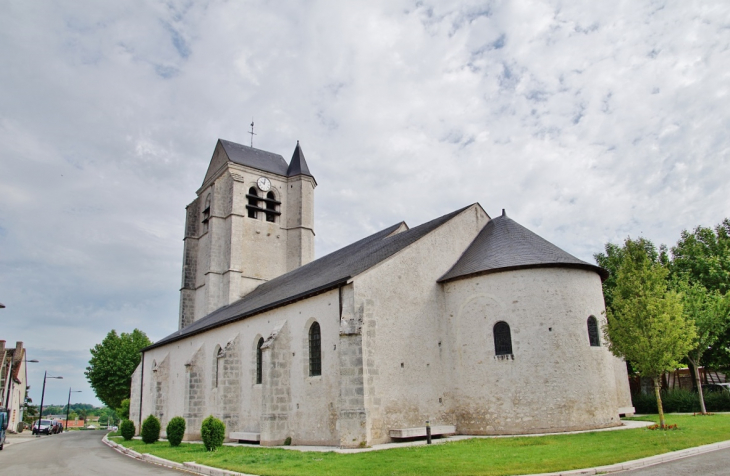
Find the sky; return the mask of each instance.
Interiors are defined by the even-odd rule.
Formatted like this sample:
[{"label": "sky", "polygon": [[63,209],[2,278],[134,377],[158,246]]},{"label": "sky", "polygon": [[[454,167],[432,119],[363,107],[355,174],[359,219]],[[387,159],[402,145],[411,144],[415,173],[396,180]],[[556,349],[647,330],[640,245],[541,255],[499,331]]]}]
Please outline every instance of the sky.
[{"label": "sky", "polygon": [[317,258],[404,219],[411,227],[478,201],[493,218],[504,208],[512,219],[586,262],[607,243],[640,236],[672,246],[682,230],[715,225],[730,215],[727,183],[730,177],[730,8],[728,1],[418,1],[406,0],[330,1],[42,1],[0,0],[0,301],[0,340],[25,342],[29,360],[30,396],[39,403],[44,371],[64,379],[47,381],[45,403],[65,403],[72,387],[74,402],[99,403],[84,376],[90,350],[112,329],[125,333],[139,327],[154,341],[177,330],[185,206],[196,197],[218,138],[250,145],[250,122],[255,121],[254,146],[290,158],[298,139],[318,186],[315,192],[315,246]]}]

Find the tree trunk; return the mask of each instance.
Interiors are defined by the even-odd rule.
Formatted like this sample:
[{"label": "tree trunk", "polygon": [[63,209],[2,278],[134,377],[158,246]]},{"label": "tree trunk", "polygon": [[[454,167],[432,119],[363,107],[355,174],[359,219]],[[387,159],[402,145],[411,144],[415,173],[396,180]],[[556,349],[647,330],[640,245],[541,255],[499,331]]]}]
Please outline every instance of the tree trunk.
[{"label": "tree trunk", "polygon": [[695,360],[691,357],[688,356],[688,359],[691,363],[695,373],[695,378],[698,383],[697,387],[701,409],[701,414],[706,415],[707,413],[706,408],[704,400],[703,390],[699,373],[699,366],[700,362],[699,359]]},{"label": "tree trunk", "polygon": [[665,428],[665,421],[662,403],[660,393],[661,383],[659,375],[653,378],[655,392],[660,422],[660,428],[663,429]]},{"label": "tree trunk", "polygon": [[696,375],[695,368],[695,367],[692,363],[691,359],[687,359],[689,360],[688,366],[690,370],[690,374],[692,386],[691,390],[692,389],[696,389],[698,386],[698,379]]}]

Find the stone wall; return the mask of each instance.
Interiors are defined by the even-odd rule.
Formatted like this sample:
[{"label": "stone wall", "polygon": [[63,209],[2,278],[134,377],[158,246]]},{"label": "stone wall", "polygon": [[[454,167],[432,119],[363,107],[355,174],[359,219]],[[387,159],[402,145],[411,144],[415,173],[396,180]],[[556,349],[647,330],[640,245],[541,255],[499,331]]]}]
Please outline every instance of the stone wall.
[{"label": "stone wall", "polygon": [[[619,424],[614,358],[605,345],[594,347],[590,346],[587,327],[587,318],[594,315],[602,326],[605,322],[603,298],[600,277],[595,272],[574,269],[542,268],[509,271],[462,279],[445,284],[449,348],[454,350],[454,356],[449,373],[455,377],[450,404],[457,417],[457,432],[468,434],[511,434],[577,430],[606,427]],[[507,322],[511,333],[512,355],[495,356],[493,327],[499,321]]]},{"label": "stone wall", "polygon": [[192,357],[189,362],[185,364],[186,368],[186,378],[187,382],[185,396],[185,408],[183,416],[186,421],[186,429],[185,440],[191,440],[200,439],[200,430],[203,418],[206,416],[206,395],[208,388],[208,384],[205,377],[204,364],[204,346],[201,346]]}]

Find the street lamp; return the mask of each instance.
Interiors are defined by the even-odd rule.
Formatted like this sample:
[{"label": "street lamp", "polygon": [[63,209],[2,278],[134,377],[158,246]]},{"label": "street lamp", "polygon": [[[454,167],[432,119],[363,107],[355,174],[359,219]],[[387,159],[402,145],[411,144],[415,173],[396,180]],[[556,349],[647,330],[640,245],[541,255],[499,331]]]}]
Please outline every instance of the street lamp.
[{"label": "street lamp", "polygon": [[83,392],[79,390],[75,391],[72,391],[70,386],[69,390],[69,394],[67,406],[67,411],[66,426],[65,430],[67,433],[68,429],[68,425],[70,410],[70,403],[71,393],[78,393]]},{"label": "street lamp", "polygon": [[43,408],[44,398],[46,379],[63,379],[63,377],[62,376],[52,377],[48,377],[47,375],[47,371],[45,371],[44,374],[44,378],[42,392],[42,396],[39,413],[37,437],[40,437],[40,431],[42,416],[42,412]]}]

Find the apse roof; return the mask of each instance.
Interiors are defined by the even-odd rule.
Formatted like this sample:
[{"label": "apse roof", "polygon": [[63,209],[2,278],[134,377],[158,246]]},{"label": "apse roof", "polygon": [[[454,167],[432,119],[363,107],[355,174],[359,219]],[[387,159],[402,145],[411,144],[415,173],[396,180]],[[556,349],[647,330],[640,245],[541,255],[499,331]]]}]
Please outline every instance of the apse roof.
[{"label": "apse roof", "polygon": [[404,223],[396,224],[345,247],[262,284],[243,298],[217,310],[188,326],[162,339],[143,350],[148,350],[217,327],[336,288],[344,284],[350,279],[392,256],[448,221],[469,207],[468,206],[413,228],[394,234]]},{"label": "apse roof", "polygon": [[549,267],[559,267],[580,268],[596,272],[605,280],[609,273],[604,269],[581,260],[564,251],[506,216],[504,210],[502,216],[494,218],[488,222],[454,266],[437,281],[445,282],[473,275],[528,268]]}]

